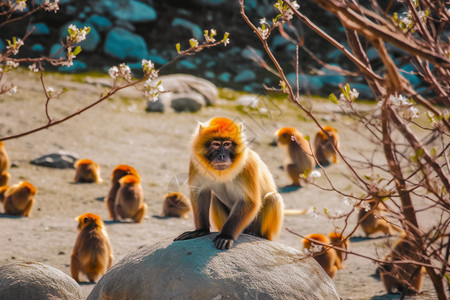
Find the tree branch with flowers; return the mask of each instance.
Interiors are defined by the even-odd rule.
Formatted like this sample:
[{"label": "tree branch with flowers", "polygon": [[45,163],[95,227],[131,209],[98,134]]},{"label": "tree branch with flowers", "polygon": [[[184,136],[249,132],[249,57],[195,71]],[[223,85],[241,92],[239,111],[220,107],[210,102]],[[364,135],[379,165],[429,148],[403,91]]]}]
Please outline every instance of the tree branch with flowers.
[{"label": "tree branch with flowers", "polygon": [[[338,214],[324,211],[326,217],[343,220],[343,225],[336,229],[348,238],[355,233],[361,222],[350,226],[349,220],[356,210],[362,209],[371,210],[367,203],[374,200],[386,207],[387,215],[391,216],[394,222],[401,225],[413,250],[411,256],[405,255],[398,261],[370,258],[378,263],[393,266],[412,266],[419,270],[424,265],[439,299],[448,299],[445,284],[450,285],[449,237],[450,227],[450,168],[449,159],[450,115],[447,109],[450,105],[450,44],[443,33],[449,24],[449,11],[443,2],[424,0],[408,0],[398,1],[402,6],[400,11],[395,11],[391,6],[381,7],[380,1],[370,1],[370,9],[352,0],[310,0],[336,17],[344,29],[349,49],[343,46],[344,41],[339,41],[324,31],[301,12],[301,8],[297,3],[286,0],[278,0],[274,6],[278,14],[269,23],[266,16],[261,16],[260,26],[253,24],[246,15],[244,0],[240,0],[242,17],[259,39],[280,80],[279,86],[274,88],[287,95],[288,99],[304,111],[323,132],[329,137],[312,111],[301,104],[298,91],[298,73],[296,82],[292,83],[287,80],[283,66],[270,49],[268,41],[277,31],[283,35],[283,26],[290,26],[291,19],[296,18],[338,49],[354,64],[356,70],[349,70],[346,74],[360,72],[378,100],[378,105],[364,114],[360,113],[358,101],[359,92],[343,81],[339,97],[331,93],[330,100],[341,108],[342,112],[356,119],[361,126],[356,129],[374,143],[374,151],[382,154],[385,161],[375,161],[370,156],[361,161],[335,149],[346,168],[350,171],[352,183],[361,191],[359,196],[344,192],[341,187],[334,185],[325,168],[319,164],[322,173],[326,176],[329,186],[315,186],[340,195],[351,207],[350,211]],[[419,92],[407,81],[386,49],[387,42],[406,52],[404,59],[416,66],[414,71],[428,86]],[[440,216],[429,226],[420,226],[418,216],[427,211],[436,211]],[[364,44],[370,45],[377,53],[382,63],[381,67],[374,65],[368,58]],[[305,173],[305,177],[314,185],[314,178]],[[293,57],[292,61],[299,63],[298,57]],[[264,68],[271,68],[268,63],[263,63]],[[399,278],[407,282],[409,278]],[[297,49],[303,46],[297,43]]]},{"label": "tree branch with flowers", "polygon": [[[161,93],[165,92],[161,82],[157,80],[159,72],[152,61],[142,58],[143,77],[138,79],[134,78],[129,66],[124,63],[110,68],[108,73],[114,82],[111,88],[103,93],[89,104],[61,118],[57,119],[50,115],[49,108],[53,99],[57,98],[69,90],[64,88],[58,91],[47,85],[45,79],[45,64],[70,67],[82,49],[78,44],[85,40],[90,31],[89,27],[78,28],[72,24],[68,28],[68,35],[62,44],[62,48],[50,57],[45,56],[20,58],[15,57],[25,44],[27,38],[32,31],[27,32],[23,38],[13,37],[7,40],[8,44],[7,49],[4,53],[0,53],[0,97],[12,95],[17,92],[17,86],[7,81],[8,73],[21,66],[28,65],[29,71],[35,73],[39,72],[43,95],[46,99],[44,107],[47,122],[30,130],[13,134],[8,136],[0,136],[0,141],[22,137],[60,124],[88,110],[114,95],[119,91],[130,87],[134,87],[141,91],[144,97],[152,101],[156,101]],[[7,24],[23,19],[30,16],[38,11],[42,10],[56,13],[59,9],[59,0],[53,2],[47,0],[42,4],[37,6],[32,3],[32,9],[22,15],[15,14],[27,8],[27,0],[17,0],[0,3],[0,28]],[[225,33],[221,40],[216,41],[215,37],[217,34],[215,29],[205,30],[205,41],[201,44],[194,38],[189,40],[190,47],[182,51],[179,43],[175,45],[179,55],[160,69],[184,56],[195,54],[205,49],[223,44],[225,46],[230,43],[229,34]],[[55,58],[63,52],[65,57]]]}]

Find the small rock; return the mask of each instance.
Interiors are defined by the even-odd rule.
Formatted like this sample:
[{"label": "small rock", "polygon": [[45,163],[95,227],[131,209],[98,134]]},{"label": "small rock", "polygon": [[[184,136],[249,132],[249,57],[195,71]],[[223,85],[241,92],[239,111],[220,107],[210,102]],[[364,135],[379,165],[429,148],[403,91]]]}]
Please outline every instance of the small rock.
[{"label": "small rock", "polygon": [[196,112],[200,110],[205,104],[204,98],[199,94],[195,93],[173,93],[170,106],[177,112]]},{"label": "small rock", "polygon": [[77,154],[69,152],[63,151],[58,152],[45,155],[30,161],[31,164],[35,165],[61,169],[68,168],[74,168],[74,163],[80,158]]},{"label": "small rock", "polygon": [[179,26],[187,29],[190,30],[193,37],[200,41],[201,40],[203,39],[203,30],[197,25],[187,20],[180,18],[175,18],[172,22],[172,26],[174,27]]},{"label": "small rock", "polygon": [[234,77],[234,82],[248,82],[252,81],[256,79],[256,73],[250,70],[245,70],[243,71],[238,73],[238,75]]},{"label": "small rock", "polygon": [[154,101],[152,101],[148,100],[147,105],[147,109],[145,109],[149,112],[164,112],[164,108],[165,109],[164,105],[160,100]]}]

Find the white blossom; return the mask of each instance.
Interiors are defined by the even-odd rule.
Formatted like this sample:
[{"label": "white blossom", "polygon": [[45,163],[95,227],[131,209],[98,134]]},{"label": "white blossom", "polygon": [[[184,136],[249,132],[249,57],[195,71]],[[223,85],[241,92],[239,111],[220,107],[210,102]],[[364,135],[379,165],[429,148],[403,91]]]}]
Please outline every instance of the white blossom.
[{"label": "white blossom", "polygon": [[15,5],[14,10],[16,10],[23,11],[26,7],[26,0],[16,0],[16,7]]},{"label": "white blossom", "polygon": [[53,94],[54,92],[54,89],[51,87],[47,87],[46,90],[46,92],[50,98]]},{"label": "white blossom", "polygon": [[419,111],[416,107],[412,106],[408,108],[410,109],[405,110],[404,114],[402,115],[407,119],[411,119],[418,118],[419,116]]},{"label": "white blossom", "polygon": [[59,9],[59,0],[55,0],[54,2],[50,2],[50,0],[45,0],[45,4],[44,9],[47,11],[54,11],[56,13]]},{"label": "white blossom", "polygon": [[6,62],[6,66],[10,68],[11,69],[15,68],[19,66],[19,64],[20,63],[16,62],[10,60]]},{"label": "white blossom", "polygon": [[308,177],[311,178],[317,178],[321,177],[321,173],[317,170],[312,170],[314,171],[311,171]]},{"label": "white blossom", "polygon": [[119,75],[119,70],[117,66],[114,66],[109,69],[108,73],[111,78],[115,80]]},{"label": "white blossom", "polygon": [[157,100],[160,93],[164,91],[164,89],[160,80],[155,86],[155,82],[148,78],[144,85],[143,91],[144,89],[144,96],[153,102]]},{"label": "white blossom", "polygon": [[370,206],[369,202],[366,201],[362,201],[360,204],[361,208],[363,208],[366,212],[370,210],[371,208],[371,204]]},{"label": "white blossom", "polygon": [[17,93],[17,86],[13,85],[12,85],[8,91],[5,93],[10,96],[11,95]]},{"label": "white blossom", "polygon": [[131,70],[129,66],[124,63],[123,63],[119,65],[119,69],[122,77],[129,81],[130,79],[131,81]]},{"label": "white blossom", "polygon": [[344,203],[349,206],[356,206],[357,202],[358,201],[352,198],[346,197],[344,199]]},{"label": "white blossom", "polygon": [[33,72],[37,72],[39,71],[36,65],[37,64],[32,64],[28,66],[29,70]]},{"label": "white blossom", "polygon": [[159,71],[154,68],[154,64],[151,60],[147,60],[143,59],[142,62],[143,69],[144,73],[148,75],[150,80],[153,80],[157,78],[159,74]]}]

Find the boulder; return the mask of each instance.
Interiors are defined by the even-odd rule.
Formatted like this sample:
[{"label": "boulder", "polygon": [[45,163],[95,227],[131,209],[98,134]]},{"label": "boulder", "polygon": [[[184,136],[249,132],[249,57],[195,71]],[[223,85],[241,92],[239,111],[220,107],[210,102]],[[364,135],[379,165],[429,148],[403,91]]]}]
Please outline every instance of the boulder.
[{"label": "boulder", "polygon": [[190,92],[192,93],[174,93],[171,95],[170,106],[177,112],[196,112],[200,110],[205,105],[205,101],[201,94]]},{"label": "boulder", "polygon": [[70,152],[64,151],[58,151],[60,152],[44,155],[29,162],[35,165],[61,169],[68,168],[74,168],[74,163],[79,159],[78,155]]},{"label": "boulder", "polygon": [[147,105],[146,111],[151,112],[164,112],[165,108],[163,103],[158,99],[159,100],[153,101],[148,100]]},{"label": "boulder", "polygon": [[194,92],[200,95],[204,98],[206,105],[213,105],[217,102],[218,92],[217,87],[211,82],[207,80],[190,75],[182,74],[172,74],[174,75],[161,76],[156,80],[161,80],[163,86],[165,90],[174,93],[190,93]]},{"label": "boulder", "polygon": [[142,37],[122,28],[118,27],[112,29],[107,35],[105,43],[104,48],[105,53],[115,58],[123,59],[128,58],[141,59],[147,57],[148,53],[147,47],[145,41]]},{"label": "boulder", "polygon": [[173,27],[180,26],[180,27],[188,29],[191,33],[193,37],[200,41],[203,39],[203,30],[197,25],[189,21],[182,18],[176,18],[172,21],[172,25]]},{"label": "boulder", "polygon": [[24,299],[31,300],[38,300],[42,299],[57,300],[63,299],[72,300],[83,299],[81,289],[77,282],[68,275],[57,269],[41,263],[35,262],[25,261],[23,262],[15,262],[0,266],[0,291],[1,299],[15,299],[20,300]]},{"label": "boulder", "polygon": [[303,258],[300,251],[290,247],[253,236],[242,233],[230,250],[217,250],[212,243],[217,233],[213,233],[203,237],[184,241],[173,242],[171,238],[155,244],[143,247],[125,257],[108,271],[99,281],[88,296],[88,300],[101,299],[105,300],[112,299],[306,299],[339,299],[334,283],[317,262],[312,258]]}]

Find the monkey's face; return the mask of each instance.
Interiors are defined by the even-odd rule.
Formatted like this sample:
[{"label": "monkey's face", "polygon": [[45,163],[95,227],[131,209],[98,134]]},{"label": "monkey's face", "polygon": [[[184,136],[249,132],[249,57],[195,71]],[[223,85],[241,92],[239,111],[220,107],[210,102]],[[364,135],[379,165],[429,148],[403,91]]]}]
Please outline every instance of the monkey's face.
[{"label": "monkey's face", "polygon": [[234,142],[227,140],[213,139],[205,145],[206,149],[205,148],[206,152],[205,156],[213,168],[216,170],[222,171],[228,169],[232,163],[235,157],[235,148],[236,146]]}]

